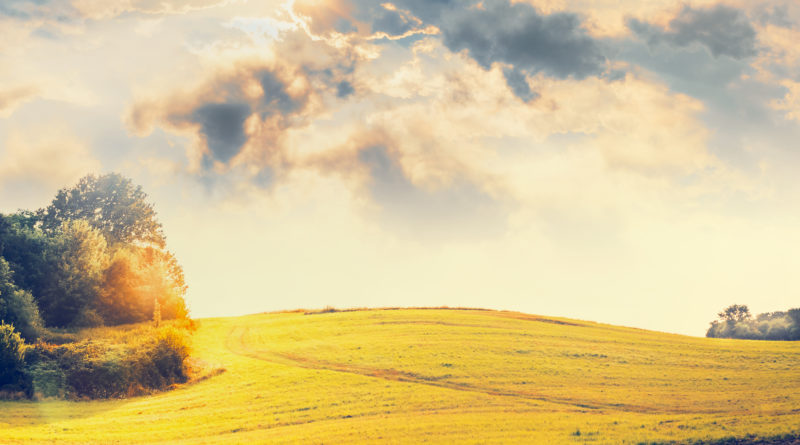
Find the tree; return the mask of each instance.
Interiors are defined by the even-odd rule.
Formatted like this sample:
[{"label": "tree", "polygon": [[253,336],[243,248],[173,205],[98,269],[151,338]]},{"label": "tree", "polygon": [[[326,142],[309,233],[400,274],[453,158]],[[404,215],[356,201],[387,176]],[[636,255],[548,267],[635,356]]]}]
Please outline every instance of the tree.
[{"label": "tree", "polygon": [[131,180],[117,173],[112,173],[98,176],[89,175],[83,178],[73,187],[61,189],[49,206],[36,212],[44,231],[56,232],[66,220],[85,220],[104,235],[110,247],[118,243],[132,243],[137,242],[154,245],[163,248],[166,244],[161,224],[157,221],[155,212],[152,205],[146,201],[147,197],[141,187],[133,184]]},{"label": "tree", "polygon": [[[82,220],[74,220],[63,223],[60,231],[55,238],[54,246],[48,253],[48,259],[52,272],[38,300],[47,325],[63,327],[73,325],[82,320],[77,317],[86,311],[93,309],[98,304],[104,272],[108,264],[107,242],[101,233]],[[77,323],[78,326],[86,323]]]},{"label": "tree", "polygon": [[13,273],[7,261],[0,256],[0,322],[11,323],[27,340],[35,340],[38,336],[42,327],[42,323],[37,306],[30,292],[20,289],[13,283]]},{"label": "tree", "polygon": [[741,305],[735,304],[728,307],[717,315],[720,319],[720,320],[728,322],[740,322],[751,318],[751,315],[749,309],[746,305]]},{"label": "tree", "polygon": [[800,328],[800,308],[798,308],[788,309],[787,314],[788,316],[794,325]]},{"label": "tree", "polygon": [[157,305],[161,318],[166,319],[186,318],[188,314],[185,305],[184,297],[186,289],[182,270],[171,253],[151,247],[127,246],[116,251],[104,275],[103,290],[99,304],[99,310],[105,320],[111,324],[134,323],[151,319]]},{"label": "tree", "polygon": [[14,284],[20,288],[30,292],[36,298],[40,295],[52,271],[49,267],[46,254],[52,247],[54,239],[49,237],[40,229],[36,227],[35,218],[32,212],[22,211],[10,215],[0,216],[0,255],[8,262],[13,274]]}]

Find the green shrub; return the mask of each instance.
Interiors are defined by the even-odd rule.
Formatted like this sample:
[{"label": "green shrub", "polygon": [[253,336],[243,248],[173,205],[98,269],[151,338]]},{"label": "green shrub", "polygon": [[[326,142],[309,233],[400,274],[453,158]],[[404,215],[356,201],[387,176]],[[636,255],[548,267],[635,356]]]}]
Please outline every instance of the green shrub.
[{"label": "green shrub", "polygon": [[0,390],[6,390],[17,391],[25,389],[24,373],[25,345],[24,341],[19,334],[15,331],[13,326],[4,323],[0,323]]},{"label": "green shrub", "polygon": [[29,392],[38,397],[52,397],[63,398],[66,394],[66,377],[58,362],[50,361],[40,361],[26,369],[30,383]]},{"label": "green shrub", "polygon": [[9,264],[0,256],[0,318],[4,323],[8,323],[14,326],[17,331],[27,340],[34,340],[38,337],[42,324],[37,306],[30,292],[21,289],[16,286],[13,281],[13,272],[10,268]]},{"label": "green shrub", "polygon": [[38,344],[30,348],[26,362],[30,393],[46,397],[89,398],[108,398],[132,396],[168,388],[172,384],[186,382],[188,375],[185,361],[189,353],[187,334],[182,330],[167,326],[157,330],[152,328],[139,334],[135,342],[114,345],[103,342],[86,340],[70,344],[58,345]]}]

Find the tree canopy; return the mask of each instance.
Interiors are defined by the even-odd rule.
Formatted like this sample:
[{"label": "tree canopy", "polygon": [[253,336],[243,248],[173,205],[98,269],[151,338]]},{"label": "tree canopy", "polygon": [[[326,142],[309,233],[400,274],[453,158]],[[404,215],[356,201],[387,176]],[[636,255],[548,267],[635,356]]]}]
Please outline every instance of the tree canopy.
[{"label": "tree canopy", "polygon": [[57,231],[66,220],[84,220],[103,234],[109,244],[142,242],[152,244],[162,248],[166,245],[161,224],[156,220],[156,213],[152,205],[146,201],[147,195],[140,186],[134,185],[130,179],[116,173],[97,176],[91,174],[83,178],[74,186],[61,189],[48,207],[37,212],[37,216],[44,230],[50,232]]},{"label": "tree canopy", "polygon": [[730,306],[718,313],[718,320],[712,321],[706,335],[707,337],[722,338],[732,338],[766,340],[800,340],[800,308],[791,309],[786,312],[781,311],[762,313],[753,318],[747,306],[735,304]]},{"label": "tree canopy", "polygon": [[722,311],[718,313],[718,317],[723,320],[727,321],[736,322],[743,321],[752,317],[751,316],[749,309],[746,305],[741,305],[735,304],[728,307]]},{"label": "tree canopy", "polygon": [[163,319],[188,317],[184,299],[186,288],[182,269],[173,254],[166,250],[165,237],[152,205],[146,201],[147,195],[129,179],[115,173],[98,176],[90,175],[81,179],[75,186],[61,189],[48,207],[34,212],[25,210],[9,215],[0,215],[0,318],[11,324],[27,339],[35,338],[42,327],[73,327],[140,322],[152,318],[155,306],[159,306]]}]

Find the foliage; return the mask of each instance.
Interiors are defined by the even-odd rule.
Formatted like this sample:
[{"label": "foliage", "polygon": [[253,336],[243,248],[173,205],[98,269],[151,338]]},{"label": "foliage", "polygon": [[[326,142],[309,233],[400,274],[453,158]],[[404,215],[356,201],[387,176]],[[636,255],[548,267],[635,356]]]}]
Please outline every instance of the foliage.
[{"label": "foliage", "polygon": [[38,299],[46,323],[51,326],[79,326],[87,320],[78,316],[82,312],[95,306],[100,298],[103,275],[108,263],[108,256],[105,239],[101,233],[82,220],[65,221],[56,237],[55,247],[48,252],[48,261],[53,265],[52,274]]},{"label": "foliage", "polygon": [[141,187],[134,185],[131,180],[115,173],[97,176],[91,175],[82,178],[75,186],[59,190],[55,198],[47,208],[40,210],[37,214],[44,230],[55,233],[67,220],[84,220],[103,234],[111,246],[120,243],[129,244],[139,242],[151,244],[164,248],[165,240],[161,224],[157,221],[155,211],[152,205],[146,201],[147,197]]},{"label": "foliage", "polygon": [[40,229],[36,227],[35,216],[32,212],[21,211],[7,216],[0,215],[0,254],[9,264],[14,273],[13,277],[15,285],[22,289],[29,291],[35,298],[41,295],[48,279],[52,274],[55,265],[48,262],[48,253],[55,249],[56,237],[49,237]]},{"label": "foliage", "polygon": [[750,315],[747,306],[733,305],[718,314],[719,319],[712,322],[706,334],[707,337],[720,338],[729,338],[763,340],[800,340],[800,309],[791,309],[786,312],[772,312],[759,314],[754,319]]},{"label": "foliage", "polygon": [[[163,232],[152,207],[141,188],[118,174],[84,177],[73,187],[62,189],[49,206],[36,212],[22,211],[9,215],[0,215],[0,257],[6,260],[4,280],[0,284],[8,287],[0,298],[0,316],[9,313],[7,317],[28,340],[35,337],[33,326],[45,325],[52,328],[101,326],[152,320],[155,301],[159,304],[162,318],[166,320],[189,317],[185,302],[186,286],[182,268],[173,254],[165,249]],[[29,322],[15,315],[25,313]],[[19,306],[30,310],[21,312]]]},{"label": "foliage", "polygon": [[[166,249],[161,226],[142,189],[118,174],[84,177],[74,187],[62,189],[49,206],[36,212],[22,211],[9,215],[0,215],[0,323],[0,346],[0,397],[23,397],[35,394],[46,397],[91,398],[121,397],[147,393],[187,379],[188,334],[193,328],[185,303],[186,286],[183,271],[174,255]],[[149,321],[153,318],[180,321],[156,330],[149,322],[142,328],[109,330],[102,326]],[[25,347],[23,338],[30,341],[40,339],[37,343]]]},{"label": "foliage", "polygon": [[4,323],[0,323],[0,388],[9,387],[20,389],[24,386],[24,378],[23,371],[25,352],[25,345],[24,341],[19,334],[15,331],[13,326]]},{"label": "foliage", "polygon": [[725,321],[734,322],[738,322],[746,320],[752,317],[751,316],[749,309],[746,305],[741,305],[735,304],[728,307],[718,314],[719,318]]},{"label": "foliage", "polygon": [[117,343],[120,339],[90,339],[62,345],[39,343],[29,349],[26,360],[26,371],[29,375],[30,391],[40,397],[99,398],[127,397],[164,389],[175,383],[185,382],[188,376],[186,360],[189,353],[188,339],[185,331],[168,326],[158,330],[145,328],[136,331],[136,335],[128,335],[125,342]]},{"label": "foliage", "polygon": [[104,275],[103,292],[98,306],[105,320],[114,324],[139,322],[152,319],[156,299],[160,307],[160,315],[162,319],[184,318],[188,315],[183,298],[186,290],[183,273],[172,254],[152,247],[143,247],[130,246],[116,251]]},{"label": "foliage", "polygon": [[38,336],[42,327],[42,323],[37,306],[30,293],[17,287],[13,281],[13,273],[10,268],[8,263],[0,256],[0,320],[13,325],[17,331],[21,333],[23,337],[29,340],[35,340]]}]

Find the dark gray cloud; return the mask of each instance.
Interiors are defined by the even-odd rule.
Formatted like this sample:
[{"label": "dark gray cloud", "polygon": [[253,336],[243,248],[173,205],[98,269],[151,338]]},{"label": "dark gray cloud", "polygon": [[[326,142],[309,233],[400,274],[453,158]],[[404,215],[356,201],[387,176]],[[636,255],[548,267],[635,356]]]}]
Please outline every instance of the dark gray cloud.
[{"label": "dark gray cloud", "polygon": [[190,119],[200,125],[200,132],[206,142],[211,155],[215,160],[225,163],[229,162],[240,150],[247,140],[244,128],[245,121],[251,113],[251,107],[245,103],[208,103],[200,106],[191,114]]},{"label": "dark gray cloud", "polygon": [[528,102],[538,97],[539,95],[531,90],[526,77],[524,73],[518,70],[506,68],[503,71],[504,76],[509,87],[511,88],[515,95],[525,102]]},{"label": "dark gray cloud", "polygon": [[367,186],[372,199],[380,205],[382,217],[387,226],[416,238],[437,239],[463,237],[477,237],[501,233],[506,227],[506,213],[502,205],[474,184],[464,179],[457,180],[447,186],[433,190],[426,190],[418,187],[409,180],[398,161],[385,146],[375,145],[361,150],[358,154],[358,161],[368,169],[370,177]]},{"label": "dark gray cloud", "polygon": [[336,86],[337,93],[337,97],[341,98],[345,98],[353,94],[355,90],[350,82],[346,81],[340,81]]},{"label": "dark gray cloud", "polygon": [[726,56],[736,59],[741,59],[757,55],[756,38],[756,32],[745,15],[741,10],[723,4],[719,4],[712,7],[695,9],[686,5],[669,23],[668,28],[664,29],[650,23],[633,18],[627,20],[628,27],[637,35],[648,42],[652,46],[663,44],[678,47],[689,47],[695,45],[701,45],[709,50],[714,57]]},{"label": "dark gray cloud", "polygon": [[[274,158],[268,151],[279,151],[282,134],[287,128],[297,124],[307,107],[312,90],[305,88],[289,93],[288,84],[300,73],[281,69],[249,68],[238,71],[236,75],[219,79],[206,85],[189,97],[168,99],[162,106],[166,122],[177,127],[195,127],[206,148],[201,164],[202,170],[211,171],[215,161],[227,165],[247,147],[252,138],[259,137],[255,151],[263,151],[262,155],[254,154],[254,158],[264,160]],[[143,122],[138,121],[153,115],[146,104],[141,108],[134,108],[131,118],[135,126],[143,126]],[[246,131],[245,122],[252,117],[257,119],[257,129],[252,135]],[[246,90],[255,80],[261,87],[261,95],[255,96]]]},{"label": "dark gray cloud", "polygon": [[607,61],[600,42],[588,35],[579,16],[571,13],[540,14],[532,5],[524,3],[512,3],[508,0],[398,0],[391,2],[394,8],[386,8],[383,3],[370,0],[355,0],[353,21],[369,24],[372,32],[383,32],[391,36],[398,37],[415,30],[420,31],[431,25],[440,28],[445,46],[453,52],[463,51],[487,70],[497,63],[510,66],[505,72],[508,85],[516,95],[526,102],[536,96],[527,85],[526,77],[538,73],[559,78],[583,78],[603,75]]},{"label": "dark gray cloud", "polygon": [[467,9],[448,16],[441,25],[444,44],[452,51],[465,51],[483,67],[489,69],[495,61],[512,65],[517,72],[531,74],[540,72],[559,78],[571,77],[579,79],[604,73],[606,59],[598,41],[586,33],[578,16],[570,13],[557,13],[543,16],[530,5],[519,3],[511,5],[506,0],[487,3],[484,8]]}]

